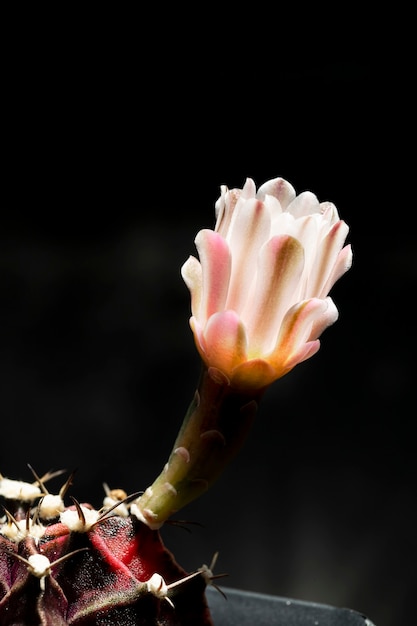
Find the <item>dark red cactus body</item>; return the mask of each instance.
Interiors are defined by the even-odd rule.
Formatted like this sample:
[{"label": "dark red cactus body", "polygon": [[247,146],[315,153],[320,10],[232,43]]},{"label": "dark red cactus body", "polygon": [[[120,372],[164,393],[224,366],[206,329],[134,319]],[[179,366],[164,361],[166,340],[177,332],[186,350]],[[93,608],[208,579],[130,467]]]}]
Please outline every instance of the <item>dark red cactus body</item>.
[{"label": "dark red cactus body", "polygon": [[205,589],[209,579],[207,567],[189,574],[180,567],[169,550],[164,545],[158,530],[152,530],[133,515],[118,515],[115,510],[97,514],[97,521],[89,524],[83,516],[83,511],[92,510],[88,505],[74,505],[65,510],[72,511],[79,526],[75,529],[69,524],[63,523],[58,516],[51,520],[42,520],[42,506],[8,500],[4,503],[7,513],[0,525],[0,626],[213,626],[205,596]]}]

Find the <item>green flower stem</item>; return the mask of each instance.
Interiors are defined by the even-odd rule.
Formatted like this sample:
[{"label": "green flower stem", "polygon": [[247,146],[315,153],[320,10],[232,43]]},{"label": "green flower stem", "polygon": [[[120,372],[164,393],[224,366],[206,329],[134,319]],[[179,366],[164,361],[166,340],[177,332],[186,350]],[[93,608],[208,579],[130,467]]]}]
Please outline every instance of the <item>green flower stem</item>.
[{"label": "green flower stem", "polygon": [[197,390],[182,424],[168,461],[160,475],[136,502],[136,515],[152,528],[158,528],[173,514],[204,493],[221,474],[229,462],[241,448],[252,425],[258,406],[262,391],[248,394],[238,392],[231,387],[227,378],[217,369],[203,367]]}]

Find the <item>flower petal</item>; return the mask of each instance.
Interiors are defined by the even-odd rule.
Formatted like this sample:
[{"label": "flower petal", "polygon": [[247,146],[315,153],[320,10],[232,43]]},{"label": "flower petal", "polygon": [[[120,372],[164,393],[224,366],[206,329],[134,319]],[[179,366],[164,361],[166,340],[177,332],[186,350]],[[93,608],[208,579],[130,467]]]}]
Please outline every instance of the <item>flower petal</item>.
[{"label": "flower petal", "polygon": [[315,318],[312,325],[310,330],[309,341],[313,341],[319,338],[325,329],[337,321],[339,314],[338,310],[331,297],[326,297],[322,302],[324,303],[322,311],[320,315]]},{"label": "flower petal", "polygon": [[287,209],[292,215],[296,218],[320,212],[320,205],[316,195],[309,191],[306,191],[299,194],[289,205]]},{"label": "flower petal", "polygon": [[319,297],[323,297],[328,294],[330,290],[339,278],[349,270],[352,264],[352,260],[353,256],[351,247],[350,243],[340,251],[332,271],[323,287]]},{"label": "flower petal", "polygon": [[235,189],[229,190],[227,186],[223,185],[221,187],[221,195],[215,203],[215,210],[216,220],[215,231],[220,233],[225,237],[227,233],[232,215],[237,202],[241,194],[241,190]]},{"label": "flower petal", "polygon": [[269,352],[273,346],[284,315],[293,302],[292,297],[297,288],[303,268],[304,258],[303,248],[295,238],[286,235],[272,237],[263,247],[260,252],[257,276],[257,282],[253,296],[248,303],[242,315],[250,340],[250,354],[253,358]]},{"label": "flower petal", "polygon": [[339,216],[337,208],[332,202],[328,201],[320,202],[320,212],[322,216],[323,220],[327,221],[331,225],[335,224],[339,220]]},{"label": "flower petal", "polygon": [[308,283],[308,290],[305,297],[311,297],[323,295],[327,295],[327,293],[323,294],[323,287],[326,283],[335,265],[337,259],[348,233],[349,229],[346,223],[342,221],[337,221],[326,235],[319,248],[314,263],[311,263],[311,270]]},{"label": "flower petal", "polygon": [[201,357],[205,361],[207,361],[207,354],[205,341],[204,334],[204,329],[199,323],[196,317],[192,316],[189,321],[190,326],[193,332],[195,343]]},{"label": "flower petal", "polygon": [[191,294],[191,311],[194,316],[198,316],[201,307],[202,287],[202,270],[200,262],[194,257],[191,255],[181,268],[181,274],[183,279]]},{"label": "flower petal", "polygon": [[278,377],[275,370],[266,360],[260,359],[254,359],[241,363],[233,372],[232,379],[232,383],[235,388],[241,388],[248,390],[252,387],[255,389],[261,389],[267,386],[277,379]]},{"label": "flower petal", "polygon": [[211,367],[218,368],[230,378],[233,369],[247,358],[247,338],[245,329],[239,317],[234,311],[229,310],[214,314],[210,318],[204,331],[204,338],[207,361]]},{"label": "flower petal", "polygon": [[202,270],[202,290],[200,310],[197,316],[201,324],[205,323],[214,312],[223,310],[225,305],[229,284],[231,268],[231,257],[228,245],[224,238],[214,231],[207,229],[203,229],[197,235],[195,242],[199,254]]},{"label": "flower petal", "polygon": [[262,201],[252,199],[245,201],[239,201],[239,206],[232,219],[228,236],[229,245],[233,261],[231,278],[226,307],[239,312],[248,296],[251,285],[255,275],[254,270],[257,260],[258,253],[263,243],[267,241],[270,233],[270,226],[271,222],[269,212]]},{"label": "flower petal", "polygon": [[[269,360],[276,369],[283,369],[289,366],[293,367],[301,358],[305,361],[306,344],[312,340],[316,340],[320,331],[334,321],[334,305],[330,298],[325,300],[321,300],[317,298],[313,298],[301,302],[293,306],[287,313],[283,321],[276,346],[272,354],[270,355]],[[318,348],[318,344],[312,344],[313,354]]]},{"label": "flower petal", "polygon": [[317,353],[320,347],[320,340],[316,339],[318,340],[311,341],[304,344],[294,353],[291,358],[286,361],[285,367],[282,371],[281,375],[285,375],[287,373],[297,365],[306,360],[310,358]]},{"label": "flower petal", "polygon": [[255,183],[252,178],[247,178],[244,185],[242,189],[241,196],[246,199],[253,198],[255,197],[256,193],[256,187]]},{"label": "flower petal", "polygon": [[267,195],[270,195],[276,198],[280,203],[283,210],[285,210],[289,204],[293,201],[296,196],[296,192],[292,185],[281,177],[277,177],[268,181],[260,186],[256,195],[260,200],[264,200]]}]

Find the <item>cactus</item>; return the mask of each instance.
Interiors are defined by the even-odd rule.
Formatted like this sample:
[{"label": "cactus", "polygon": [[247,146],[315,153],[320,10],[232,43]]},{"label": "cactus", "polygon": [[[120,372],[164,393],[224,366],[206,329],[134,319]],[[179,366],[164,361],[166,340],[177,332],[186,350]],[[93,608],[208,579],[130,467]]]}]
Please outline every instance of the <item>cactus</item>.
[{"label": "cactus", "polygon": [[209,489],[241,447],[251,427],[265,389],[318,351],[320,334],[338,318],[338,310],[328,294],[334,283],[349,269],[352,259],[351,247],[343,245],[349,229],[331,202],[320,203],[309,191],[297,196],[291,184],[277,177],[257,189],[250,178],[241,190],[229,190],[224,185],[216,207],[216,229],[199,231],[195,241],[200,260],[191,256],[182,266],[182,275],[191,295],[191,326],[202,366],[199,383],[168,460],[157,479],[142,493],[128,494],[105,487],[104,505],[98,510],[73,498],[70,504],[65,503],[72,480],[71,474],[56,495],[49,493],[45,485],[56,473],[39,477],[32,468],[33,483],[0,477],[0,495],[6,500],[0,528],[0,626],[213,626],[205,595],[206,586],[214,583],[213,566],[204,565],[189,573],[183,570],[163,543],[158,530],[172,515]]},{"label": "cactus", "polygon": [[177,563],[171,553],[164,545],[158,530],[153,530],[130,512],[130,504],[137,494],[130,497],[120,490],[107,490],[103,508],[96,510],[89,504],[81,504],[72,497],[69,507],[64,502],[72,477],[68,479],[57,495],[48,493],[44,484],[53,474],[41,478],[35,475],[35,482],[31,483],[0,477],[0,493],[4,500],[4,514],[0,527],[0,626],[197,626],[213,626],[205,596],[205,589],[214,576],[206,564],[189,575]]}]

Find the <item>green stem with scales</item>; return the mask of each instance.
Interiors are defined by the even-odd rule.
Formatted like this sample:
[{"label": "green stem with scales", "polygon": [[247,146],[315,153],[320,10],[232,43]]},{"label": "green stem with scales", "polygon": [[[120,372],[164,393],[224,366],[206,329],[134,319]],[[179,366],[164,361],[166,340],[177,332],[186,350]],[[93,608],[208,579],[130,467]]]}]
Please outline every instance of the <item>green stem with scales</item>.
[{"label": "green stem with scales", "polygon": [[234,389],[225,375],[217,369],[203,366],[197,390],[187,412],[167,463],[155,481],[136,501],[133,509],[138,517],[152,528],[157,529],[173,514],[204,493],[221,474],[230,461],[241,448],[252,425],[263,390],[244,392]]}]

